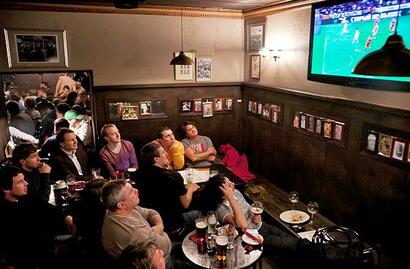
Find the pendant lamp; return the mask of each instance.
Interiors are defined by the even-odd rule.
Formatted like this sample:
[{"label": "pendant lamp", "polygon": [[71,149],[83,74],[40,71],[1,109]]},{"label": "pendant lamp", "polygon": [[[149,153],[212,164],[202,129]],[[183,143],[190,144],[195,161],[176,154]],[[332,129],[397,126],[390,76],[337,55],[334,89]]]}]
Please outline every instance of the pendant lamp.
[{"label": "pendant lamp", "polygon": [[186,56],[183,50],[183,32],[182,9],[182,0],[180,2],[181,10],[180,14],[181,14],[180,24],[181,42],[181,50],[178,56],[175,57],[171,60],[170,65],[191,65],[193,64],[193,60],[190,57]]},{"label": "pendant lamp", "polygon": [[398,35],[397,33],[400,11],[400,3],[397,15],[395,33],[387,38],[386,42],[382,48],[368,54],[361,59],[351,73],[355,74],[377,76],[410,76],[410,51],[405,46],[402,36]]}]

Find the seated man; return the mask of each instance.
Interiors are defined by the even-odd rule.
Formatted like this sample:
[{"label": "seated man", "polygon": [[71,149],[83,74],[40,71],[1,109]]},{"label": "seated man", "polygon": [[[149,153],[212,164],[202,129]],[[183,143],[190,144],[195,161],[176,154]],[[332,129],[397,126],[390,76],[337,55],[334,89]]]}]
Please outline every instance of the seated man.
[{"label": "seated man", "polygon": [[16,167],[11,166],[7,167],[3,167],[0,172],[0,213],[2,220],[0,223],[0,268],[57,268],[54,263],[54,237],[58,234],[66,231],[66,224],[72,224],[72,218],[68,216],[64,218],[58,212],[55,207],[41,200],[31,200],[28,202],[22,198],[27,195],[27,183],[21,170]]},{"label": "seated man", "polygon": [[57,118],[54,122],[54,135],[50,136],[44,143],[41,147],[40,151],[39,152],[39,156],[43,157],[44,158],[49,158],[55,155],[59,150],[59,146],[57,142],[56,135],[63,128],[69,128],[69,123],[66,119],[62,118]]},{"label": "seated man", "polygon": [[119,177],[122,172],[126,172],[128,168],[138,168],[138,164],[136,156],[134,147],[131,142],[126,140],[122,139],[118,129],[114,124],[107,124],[102,127],[101,132],[101,136],[105,139],[107,143],[101,150],[99,154],[99,158],[104,165],[104,167],[107,172],[109,177],[114,179]]},{"label": "seated man", "polygon": [[78,145],[77,138],[75,134],[72,130],[66,128],[62,128],[56,137],[58,143],[60,148],[55,156],[52,161],[52,167],[54,171],[53,176],[55,180],[63,179],[70,175],[74,175],[77,180],[88,180],[92,179],[91,171],[89,165],[87,154],[84,148]]},{"label": "seated man", "polygon": [[119,268],[124,269],[136,269],[134,268],[143,269],[165,269],[165,262],[164,255],[163,251],[156,247],[155,243],[151,241],[147,241],[137,247],[135,246],[130,246],[125,250],[123,251],[122,256],[120,260],[120,264]]},{"label": "seated man", "polygon": [[36,147],[30,143],[24,143],[17,146],[14,150],[12,154],[13,164],[20,168],[25,178],[28,183],[28,193],[27,198],[39,198],[43,201],[48,202],[50,193],[50,181],[49,174],[50,176],[51,167],[46,164],[41,162],[40,158],[37,153]]},{"label": "seated man", "polygon": [[186,138],[181,141],[184,146],[185,150],[185,156],[188,160],[187,161],[187,166],[200,167],[209,166],[213,164],[216,158],[217,153],[214,147],[210,138],[205,136],[198,135],[198,131],[194,122],[187,121],[183,123],[181,128],[187,138]]},{"label": "seated man", "polygon": [[192,200],[192,196],[195,191],[199,189],[198,185],[194,183],[188,185],[188,188],[185,188],[183,178],[178,172],[166,169],[169,163],[164,150],[161,145],[155,142],[147,143],[141,150],[142,164],[142,168],[138,171],[136,183],[141,191],[141,205],[158,210],[164,221],[164,229],[170,236],[174,240],[181,240],[186,233],[194,229],[195,218],[199,215],[199,211],[191,211],[184,214],[184,210],[189,207]]},{"label": "seated man", "polygon": [[157,138],[156,142],[160,144],[167,154],[168,159],[169,163],[168,169],[174,169],[178,170],[183,168],[185,163],[184,154],[184,147],[181,142],[176,140],[172,131],[169,127],[163,127],[158,130],[157,134]]},{"label": "seated man", "polygon": [[104,248],[109,255],[116,260],[118,260],[123,250],[132,245],[138,246],[147,241],[153,241],[164,253],[167,261],[169,257],[172,247],[171,242],[167,234],[163,230],[164,226],[161,217],[156,210],[139,207],[139,195],[138,190],[134,188],[124,180],[114,180],[107,183],[103,188],[102,195],[102,199],[105,205],[108,209],[105,215],[101,233],[101,241]]}]

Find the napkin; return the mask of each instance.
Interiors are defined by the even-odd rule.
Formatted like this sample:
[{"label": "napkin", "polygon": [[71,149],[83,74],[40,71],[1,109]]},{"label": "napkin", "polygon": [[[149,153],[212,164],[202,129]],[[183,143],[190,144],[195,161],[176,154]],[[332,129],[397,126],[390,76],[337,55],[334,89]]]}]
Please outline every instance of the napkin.
[{"label": "napkin", "polygon": [[242,245],[245,250],[245,254],[249,254],[251,251],[256,250],[260,250],[262,249],[262,245],[261,244],[255,245],[250,245],[246,243],[243,241],[242,240]]},{"label": "napkin", "polygon": [[[189,239],[193,241],[194,243],[199,244],[200,244],[200,239],[202,239],[197,235],[199,234],[194,233],[193,234],[189,236]],[[203,239],[205,240],[205,238],[201,238]]]}]

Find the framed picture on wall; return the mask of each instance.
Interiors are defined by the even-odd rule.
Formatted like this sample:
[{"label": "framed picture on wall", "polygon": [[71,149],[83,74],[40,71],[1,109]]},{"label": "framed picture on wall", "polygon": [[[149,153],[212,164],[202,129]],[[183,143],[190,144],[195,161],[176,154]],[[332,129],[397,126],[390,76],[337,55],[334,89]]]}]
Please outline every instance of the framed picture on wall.
[{"label": "framed picture on wall", "polygon": [[256,101],[252,101],[251,106],[251,112],[257,114],[257,110],[258,104]]},{"label": "framed picture on wall", "polygon": [[307,131],[313,132],[315,128],[314,116],[310,115],[308,115],[307,118],[307,126],[306,130],[309,130]]},{"label": "framed picture on wall", "polygon": [[181,100],[180,103],[180,112],[192,112],[192,101],[190,100]]},{"label": "framed picture on wall", "polygon": [[203,107],[202,111],[203,113],[203,117],[212,117],[213,115],[213,102],[207,101],[202,103]]},{"label": "framed picture on wall", "polygon": [[247,51],[258,51],[264,47],[265,35],[265,25],[264,23],[260,23],[258,24],[251,24],[247,25]]},{"label": "framed picture on wall", "polygon": [[300,114],[300,123],[299,127],[302,129],[306,129],[306,127],[307,115],[305,114]]},{"label": "framed picture on wall", "polygon": [[165,100],[154,100],[156,101],[152,101],[152,106],[151,113],[154,114],[165,114]]},{"label": "framed picture on wall", "polygon": [[322,119],[318,118],[315,118],[315,133],[319,135],[323,134],[322,133]]},{"label": "framed picture on wall", "polygon": [[202,112],[202,99],[198,98],[197,99],[193,99],[193,112]]},{"label": "framed picture on wall", "polygon": [[8,66],[10,68],[38,67],[42,68],[59,67],[68,67],[67,33],[65,30],[48,30],[26,29],[4,29]]},{"label": "framed picture on wall", "polygon": [[261,117],[266,120],[271,121],[272,117],[272,112],[271,105],[269,104],[265,104],[262,109],[262,113]]},{"label": "framed picture on wall", "polygon": [[406,147],[406,141],[398,139],[394,139],[393,142],[392,158],[401,161],[405,160],[404,159]]},{"label": "framed picture on wall", "polygon": [[250,60],[251,68],[250,66],[251,78],[254,79],[260,79],[260,71],[261,59],[260,55],[251,55],[251,62]]},{"label": "framed picture on wall", "polygon": [[211,81],[212,79],[212,58],[210,57],[197,57],[196,62],[196,80],[199,81]]},{"label": "framed picture on wall", "polygon": [[151,101],[143,101],[141,102],[140,103],[140,115],[151,115]]},{"label": "framed picture on wall", "polygon": [[259,102],[258,101],[257,108],[257,114],[259,115],[263,114],[262,113],[263,104]]},{"label": "framed picture on wall", "polygon": [[339,122],[335,122],[334,124],[333,133],[333,139],[337,141],[341,141],[343,140],[344,124]]},{"label": "framed picture on wall", "polygon": [[333,122],[329,121],[330,120],[325,120],[323,123],[323,137],[331,139],[332,137]]},{"label": "framed picture on wall", "polygon": [[232,111],[233,107],[233,99],[231,98],[227,98],[225,99],[225,103],[224,110],[227,111]]},{"label": "framed picture on wall", "polygon": [[407,156],[407,162],[409,162],[410,164],[410,145],[408,145]]},{"label": "framed picture on wall", "polygon": [[122,102],[108,102],[108,110],[109,120],[119,120],[122,118],[123,104]]},{"label": "framed picture on wall", "polygon": [[139,107],[136,102],[131,102],[127,103],[124,103],[122,115],[122,120],[134,120],[138,119]]},{"label": "framed picture on wall", "polygon": [[386,157],[390,157],[391,155],[392,148],[393,142],[393,137],[389,135],[381,133],[379,135],[379,143],[378,148],[379,154],[384,156]]},{"label": "framed picture on wall", "polygon": [[272,122],[276,124],[278,124],[280,120],[280,115],[281,107],[278,105],[271,105],[272,115]]},{"label": "framed picture on wall", "polygon": [[294,111],[293,123],[293,127],[295,128],[299,128],[299,113],[298,111]]},{"label": "framed picture on wall", "polygon": [[[191,80],[195,80],[195,52],[185,52],[185,55],[189,57],[193,60],[194,63],[191,65],[175,65],[174,72],[175,70],[175,80],[183,80],[187,81]],[[174,55],[176,58],[179,54],[179,52],[175,52]]]},{"label": "framed picture on wall", "polygon": [[213,110],[216,111],[223,111],[224,103],[224,98],[222,97],[217,97],[213,99]]},{"label": "framed picture on wall", "polygon": [[371,130],[369,130],[369,131],[366,138],[366,150],[371,153],[377,153],[378,151],[378,145],[379,137],[379,133]]}]

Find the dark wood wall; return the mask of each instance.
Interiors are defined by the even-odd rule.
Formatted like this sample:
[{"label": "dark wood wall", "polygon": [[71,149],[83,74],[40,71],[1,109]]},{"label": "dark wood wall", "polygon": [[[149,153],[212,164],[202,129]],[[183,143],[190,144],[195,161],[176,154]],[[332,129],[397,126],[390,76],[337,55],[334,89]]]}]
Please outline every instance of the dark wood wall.
[{"label": "dark wood wall", "polygon": [[[268,178],[275,184],[288,191],[294,190],[299,191],[302,202],[318,201],[321,212],[335,222],[358,230],[367,241],[378,243],[387,248],[394,246],[398,238],[409,240],[409,233],[403,234],[408,224],[404,216],[410,209],[410,163],[397,165],[393,162],[386,162],[377,156],[372,156],[363,153],[363,125],[368,123],[403,132],[408,135],[410,131],[410,112],[341,100],[315,97],[310,95],[257,86],[250,84],[244,84],[242,90],[244,105],[250,100],[283,104],[283,126],[276,126],[247,112],[246,105],[243,109],[243,149],[248,155],[251,168]],[[345,143],[336,143],[310,135],[293,127],[293,114],[295,110],[346,122]]]},{"label": "dark wood wall", "polygon": [[[151,141],[156,138],[156,133],[157,129],[163,126],[167,126],[174,130],[176,138],[180,140],[184,138],[178,129],[183,122],[187,120],[197,122],[199,133],[211,137],[215,147],[216,146],[229,142],[236,146],[240,146],[241,140],[241,135],[236,131],[240,129],[241,121],[241,107],[237,100],[241,98],[241,83],[213,84],[187,84],[167,85],[117,86],[95,87],[93,93],[96,110],[96,125],[99,130],[106,123],[111,122],[117,125],[125,139],[132,141],[138,150],[146,143]],[[166,100],[166,118],[133,120],[123,121],[107,121],[108,117],[106,107],[106,103],[110,100],[127,101]],[[179,113],[179,99],[190,100],[196,98],[212,98],[215,97],[230,97],[234,99],[233,112],[216,112],[213,117],[203,118],[201,113]]]}]

